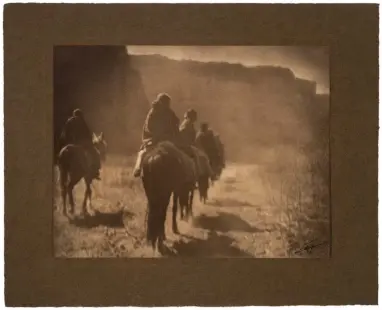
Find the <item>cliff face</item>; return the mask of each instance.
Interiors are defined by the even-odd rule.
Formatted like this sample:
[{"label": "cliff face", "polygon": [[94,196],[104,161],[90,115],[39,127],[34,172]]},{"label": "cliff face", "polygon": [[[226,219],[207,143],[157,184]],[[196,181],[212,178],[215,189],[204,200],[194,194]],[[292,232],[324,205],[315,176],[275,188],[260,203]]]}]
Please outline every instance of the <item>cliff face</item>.
[{"label": "cliff face", "polygon": [[327,140],[329,101],[328,96],[316,94],[316,82],[297,79],[289,68],[267,66],[248,68],[239,64],[217,63],[206,63],[191,61],[177,61],[159,56],[136,56],[128,55],[124,46],[77,46],[75,47],[56,47],[54,57],[54,123],[56,152],[58,148],[58,137],[64,123],[71,114],[74,108],[82,108],[93,131],[98,133],[103,131],[109,145],[109,151],[127,154],[135,153],[140,146],[142,126],[151,101],[161,92],[168,92],[173,99],[172,107],[181,119],[188,108],[197,109],[199,121],[207,121],[215,131],[220,133],[227,150],[227,156],[233,160],[251,160],[251,155],[264,148],[287,144],[314,144],[320,139]]},{"label": "cliff face", "polygon": [[55,48],[54,55],[54,127],[56,152],[59,146],[58,138],[64,124],[75,108],[82,108],[91,128],[98,133],[103,131],[107,140],[110,150],[118,152],[125,151],[129,145],[129,129],[134,127],[129,116],[134,109],[145,110],[148,104],[138,73],[131,69],[128,56],[124,46],[64,46]]},{"label": "cliff face", "polygon": [[159,92],[168,92],[173,99],[173,108],[181,118],[186,109],[191,107],[197,109],[199,116],[199,121],[207,121],[214,129],[220,133],[226,145],[228,156],[233,159],[240,160],[246,160],[261,147],[270,147],[285,144],[314,144],[318,123],[324,128],[327,123],[329,102],[317,95],[315,82],[296,78],[291,70],[286,68],[267,66],[248,68],[239,64],[217,63],[205,63],[193,61],[176,61],[160,56],[139,56],[135,55],[130,57],[131,66],[140,73],[145,90],[150,101]]}]

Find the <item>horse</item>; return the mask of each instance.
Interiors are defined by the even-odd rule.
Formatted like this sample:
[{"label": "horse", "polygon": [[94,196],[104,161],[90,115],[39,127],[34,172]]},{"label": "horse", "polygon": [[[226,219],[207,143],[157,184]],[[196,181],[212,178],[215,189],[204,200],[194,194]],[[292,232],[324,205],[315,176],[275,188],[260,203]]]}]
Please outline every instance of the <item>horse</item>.
[{"label": "horse", "polygon": [[215,174],[215,173],[211,167],[209,158],[206,153],[202,150],[197,148],[195,148],[197,156],[198,156],[199,160],[199,165],[197,181],[198,188],[200,201],[204,203],[206,203],[206,201],[208,197],[208,192],[210,181],[210,179],[214,176],[210,173]]},{"label": "horse", "polygon": [[[88,155],[82,146],[71,144],[64,146],[59,153],[57,162],[59,169],[61,193],[63,202],[63,214],[68,217],[66,202],[66,198],[68,195],[71,209],[70,208],[70,213],[74,214],[74,209],[75,205],[73,195],[73,189],[81,179],[84,179],[86,187],[85,194],[82,206],[83,215],[85,216],[88,214],[87,209],[87,205],[88,199],[91,205],[91,196],[92,192],[91,188],[91,184],[94,178],[92,177],[90,172]],[[107,144],[102,133],[98,136],[93,133],[93,139],[92,143],[100,157],[101,162],[106,161],[106,154]]]},{"label": "horse", "polygon": [[214,136],[216,143],[218,151],[218,155],[217,157],[218,159],[216,164],[214,168],[216,178],[219,179],[225,166],[225,149],[224,145],[221,140],[219,134],[215,134]]},{"label": "horse", "polygon": [[[147,229],[146,238],[154,250],[157,248],[160,250],[166,237],[165,232],[165,224],[167,211],[170,201],[172,195],[180,198],[183,206],[186,206],[185,200],[190,186],[195,184],[195,172],[192,159],[189,157],[173,144],[167,141],[163,141],[154,146],[144,156],[142,160],[142,180],[144,189],[147,199],[148,210],[147,217]],[[177,204],[173,205],[173,216],[172,229],[175,234],[179,233],[176,222]]]},{"label": "horse", "polygon": [[209,181],[213,172],[209,162],[209,159],[205,152],[196,147],[192,147],[194,153],[196,157],[195,168],[195,180],[190,180],[180,184],[173,194],[173,229],[174,233],[179,233],[176,220],[177,215],[178,203],[179,201],[180,209],[180,218],[183,219],[189,220],[189,218],[193,216],[193,208],[194,192],[197,184],[198,185],[200,200],[205,203],[208,195]]},{"label": "horse", "polygon": [[146,236],[147,242],[150,243],[154,251],[158,248],[159,250],[163,247],[163,242],[166,238],[165,233],[165,225],[167,209],[173,192],[175,190],[177,177],[176,172],[178,169],[180,164],[173,152],[167,148],[167,144],[160,142],[146,153],[142,160],[142,175],[141,177],[144,189],[147,199],[147,213]]}]

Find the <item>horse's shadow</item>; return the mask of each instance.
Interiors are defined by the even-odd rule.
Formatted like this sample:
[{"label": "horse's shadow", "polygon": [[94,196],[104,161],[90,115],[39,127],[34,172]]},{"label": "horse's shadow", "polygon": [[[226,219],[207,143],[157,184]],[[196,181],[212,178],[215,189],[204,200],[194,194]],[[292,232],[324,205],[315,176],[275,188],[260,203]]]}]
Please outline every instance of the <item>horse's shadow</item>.
[{"label": "horse's shadow", "polygon": [[131,218],[135,215],[129,211],[123,210],[119,210],[118,212],[110,213],[105,213],[95,210],[93,215],[88,215],[81,217],[74,217],[69,219],[70,224],[72,224],[78,227],[85,228],[92,228],[100,226],[104,226],[114,228],[122,228],[125,226],[124,221],[127,218]]},{"label": "horse's shadow", "polygon": [[218,199],[212,199],[206,203],[209,205],[215,207],[259,207],[259,205],[253,204],[245,200],[240,200],[232,198],[222,198]]},{"label": "horse's shadow", "polygon": [[200,228],[212,231],[220,232],[225,233],[230,231],[243,232],[254,233],[258,232],[262,232],[265,230],[252,226],[241,218],[233,214],[224,212],[218,212],[218,214],[213,216],[203,214],[196,217],[193,221],[193,227]]},{"label": "horse's shadow", "polygon": [[161,249],[161,254],[165,257],[224,257],[228,258],[233,257],[254,257],[243,250],[236,247],[232,244],[234,239],[224,235],[218,235],[216,232],[210,231],[206,240],[205,240],[183,235],[182,239],[174,242],[171,247],[165,246]]}]

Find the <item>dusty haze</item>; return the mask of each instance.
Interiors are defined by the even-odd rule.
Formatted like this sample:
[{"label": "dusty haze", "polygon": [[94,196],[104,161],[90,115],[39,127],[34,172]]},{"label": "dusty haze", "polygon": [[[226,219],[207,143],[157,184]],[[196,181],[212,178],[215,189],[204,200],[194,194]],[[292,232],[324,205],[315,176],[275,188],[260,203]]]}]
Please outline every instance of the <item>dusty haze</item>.
[{"label": "dusty haze", "polygon": [[251,67],[263,65],[268,65],[285,67],[291,69],[297,77],[316,81],[318,85],[316,92],[329,94],[329,53],[327,47],[307,47],[285,46],[182,46],[127,46],[126,49],[129,54],[135,55],[161,55],[178,60],[193,60],[207,62],[213,61],[218,62],[239,63],[245,66]]},{"label": "dusty haze", "polygon": [[[259,158],[259,154],[282,147],[313,146],[317,141],[317,135],[324,135],[328,122],[328,94],[319,94],[317,81],[304,79],[297,76],[296,71],[306,73],[310,76],[316,76],[321,82],[322,90],[328,86],[328,73],[325,48],[312,49],[257,47],[166,47],[127,47],[128,51],[133,50],[130,59],[131,67],[140,75],[147,98],[153,100],[158,92],[168,92],[173,98],[173,108],[181,118],[187,108],[194,108],[199,114],[199,121],[207,121],[221,136],[226,145],[228,156],[233,160],[254,162]],[[291,66],[279,66],[290,62]],[[256,63],[262,63],[262,65],[252,66]],[[133,55],[140,53],[145,55]]]},{"label": "dusty haze", "polygon": [[[92,205],[93,215],[89,218],[76,217],[70,221],[63,215],[59,186],[56,182],[55,207],[55,255],[61,257],[153,257],[153,252],[144,247],[145,233],[145,216],[147,202],[140,180],[132,177],[132,171],[137,152],[140,146],[143,122],[152,102],[159,92],[167,92],[172,98],[172,107],[181,120],[187,108],[194,108],[198,113],[197,128],[201,121],[207,121],[220,136],[226,150],[227,166],[220,179],[211,187],[208,204],[203,205],[195,198],[193,222],[180,222],[181,235],[172,234],[171,221],[167,218],[168,252],[162,256],[255,257],[328,257],[330,246],[329,163],[329,51],[323,47],[251,47],[235,46],[231,47],[123,46],[68,46],[54,48],[54,111],[55,155],[61,147],[59,137],[63,124],[75,108],[81,108],[92,129],[98,133],[103,131],[108,144],[108,157],[101,170],[102,180],[95,183]],[[312,240],[326,245],[310,253],[298,250]],[[78,214],[85,189],[81,184],[75,190]]]},{"label": "dusty haze", "polygon": [[[319,89],[327,89],[329,77],[327,50],[322,48],[276,47],[164,47],[140,46],[126,47],[100,46],[72,47],[68,46],[55,48],[54,78],[55,146],[59,148],[58,137],[64,123],[74,108],[82,108],[93,130],[97,132],[104,132],[108,140],[111,152],[133,154],[139,147],[143,122],[151,103],[159,92],[168,92],[173,99],[173,108],[181,119],[188,108],[195,108],[199,115],[199,121],[207,121],[221,136],[226,145],[228,154],[234,160],[255,160],[255,154],[271,148],[287,145],[313,145],[328,127],[329,94],[320,94]],[[307,80],[306,76],[317,78]],[[156,55],[137,55],[151,53]]]}]

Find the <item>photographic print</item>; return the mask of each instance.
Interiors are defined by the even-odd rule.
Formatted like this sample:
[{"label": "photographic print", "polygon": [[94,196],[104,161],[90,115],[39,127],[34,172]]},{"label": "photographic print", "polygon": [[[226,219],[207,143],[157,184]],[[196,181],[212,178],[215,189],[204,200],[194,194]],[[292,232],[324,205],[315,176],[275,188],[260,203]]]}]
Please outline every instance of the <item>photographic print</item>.
[{"label": "photographic print", "polygon": [[328,48],[323,46],[126,46],[54,46],[54,206],[53,210],[54,232],[54,256],[62,258],[169,257],[330,258],[331,234],[330,210],[329,127],[330,85]]}]

